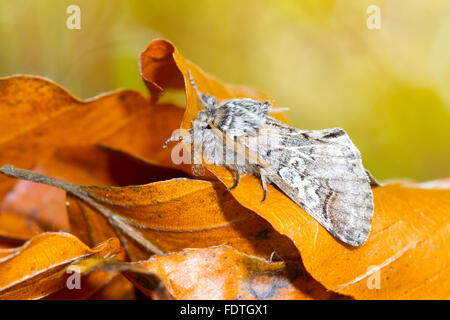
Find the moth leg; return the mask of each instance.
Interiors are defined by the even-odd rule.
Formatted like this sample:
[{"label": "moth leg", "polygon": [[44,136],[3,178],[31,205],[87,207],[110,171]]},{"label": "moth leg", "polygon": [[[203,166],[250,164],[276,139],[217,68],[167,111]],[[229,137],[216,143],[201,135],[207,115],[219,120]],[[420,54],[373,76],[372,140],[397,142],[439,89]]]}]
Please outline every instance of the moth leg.
[{"label": "moth leg", "polygon": [[382,184],[374,178],[374,177],[366,168],[365,170],[366,174],[370,180],[370,184],[373,188],[374,187],[382,186]]},{"label": "moth leg", "polygon": [[179,141],[184,139],[191,136],[187,136],[179,135],[178,136],[174,136],[166,140],[163,145],[163,148],[167,148],[168,143],[174,141]]},{"label": "moth leg", "polygon": [[265,200],[267,195],[267,180],[265,174],[263,170],[260,170],[261,183],[263,188],[263,197],[261,201],[262,204]]},{"label": "moth leg", "polygon": [[233,186],[229,187],[226,191],[228,192],[234,189],[238,186],[240,179],[240,171],[238,169],[234,172],[236,172],[236,176],[235,183],[234,182]]}]

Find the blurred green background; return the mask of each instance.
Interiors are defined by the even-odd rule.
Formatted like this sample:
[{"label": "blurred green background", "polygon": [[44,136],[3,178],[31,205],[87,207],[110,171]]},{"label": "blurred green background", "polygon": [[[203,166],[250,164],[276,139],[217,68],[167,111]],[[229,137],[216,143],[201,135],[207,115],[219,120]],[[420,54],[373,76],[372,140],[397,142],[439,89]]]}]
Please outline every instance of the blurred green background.
[{"label": "blurred green background", "polygon": [[[227,82],[260,88],[271,96],[282,106],[290,108],[289,115],[294,125],[303,129],[317,129],[339,126],[347,131],[361,151],[365,165],[380,179],[409,178],[424,180],[450,176],[450,1],[428,0],[391,1],[337,0],[204,0],[187,1],[165,0],[155,1],[46,0],[0,0],[0,77],[21,73],[44,76],[52,79],[79,97],[86,98],[122,87],[146,91],[138,73],[137,56],[153,38],[166,38],[173,42],[182,54],[208,72]],[[66,26],[66,7],[75,3],[81,7],[81,30],[69,30]],[[366,25],[368,6],[374,4],[381,8],[381,30],[369,30]]]}]

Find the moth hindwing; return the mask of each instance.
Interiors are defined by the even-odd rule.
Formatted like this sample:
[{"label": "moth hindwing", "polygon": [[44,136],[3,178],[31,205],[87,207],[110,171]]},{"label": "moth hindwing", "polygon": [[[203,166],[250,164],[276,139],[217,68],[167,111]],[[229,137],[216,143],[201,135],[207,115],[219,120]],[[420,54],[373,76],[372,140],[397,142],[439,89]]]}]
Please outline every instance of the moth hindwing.
[{"label": "moth hindwing", "polygon": [[318,130],[302,130],[287,125],[275,119],[269,115],[273,110],[269,101],[257,101],[249,98],[220,101],[213,96],[202,93],[197,88],[194,80],[189,72],[191,84],[197,93],[198,99],[205,110],[200,111],[196,119],[192,121],[191,135],[182,138],[202,153],[203,159],[209,163],[224,166],[236,172],[236,181],[229,191],[238,185],[240,174],[250,174],[260,177],[264,192],[263,201],[266,196],[267,184],[271,183],[277,186],[292,200],[302,208],[338,239],[353,246],[358,246],[364,243],[369,236],[373,211],[373,196],[368,175],[362,164],[360,152],[343,129],[337,128]]}]

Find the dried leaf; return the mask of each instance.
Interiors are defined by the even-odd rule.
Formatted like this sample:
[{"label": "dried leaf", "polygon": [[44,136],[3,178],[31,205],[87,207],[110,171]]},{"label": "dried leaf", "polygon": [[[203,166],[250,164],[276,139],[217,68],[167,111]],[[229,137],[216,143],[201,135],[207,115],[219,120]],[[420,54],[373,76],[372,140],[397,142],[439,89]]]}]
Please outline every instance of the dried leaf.
[{"label": "dried leaf", "polygon": [[229,300],[264,299],[278,299],[282,300],[305,299],[322,299],[339,298],[336,294],[325,290],[313,280],[304,274],[289,270],[283,262],[270,262],[263,259],[241,253],[227,246],[223,246],[215,248],[195,249],[187,249],[182,252],[164,256],[155,257],[146,262],[139,263],[148,270],[160,275],[170,292],[177,299],[225,299]]},{"label": "dried leaf", "polygon": [[[166,40],[153,40],[144,51],[140,54],[140,69],[141,75],[147,87],[152,95],[152,100],[156,101],[164,90],[171,89],[186,90],[187,107],[183,119],[181,127],[187,129],[191,127],[191,121],[195,119],[201,108],[197,102],[198,98],[190,84],[188,78],[188,71],[190,70],[202,92],[213,95],[219,99],[223,100],[240,97],[248,97],[253,99],[262,101],[269,100],[269,97],[260,91],[252,88],[241,86],[224,85],[219,81],[207,75],[194,64],[184,59],[172,44]],[[286,121],[285,117],[278,113],[273,115],[281,121]],[[272,101],[274,109],[277,107],[276,101]]]},{"label": "dried leaf", "polygon": [[204,247],[227,243],[246,253],[258,255],[268,258],[275,252],[277,256],[298,261],[298,252],[289,240],[278,233],[257,215],[241,206],[228,194],[221,183],[179,178],[138,186],[118,187],[100,186],[81,186],[43,176],[37,173],[8,166],[0,167],[0,172],[16,178],[44,183],[61,188],[70,194],[68,207],[72,231],[85,243],[92,245],[117,235],[132,256],[142,259],[142,252],[173,252],[188,247]]},{"label": "dried leaf", "polygon": [[107,283],[92,295],[87,298],[93,300],[132,300],[136,299],[135,294],[135,288],[133,284],[129,281],[121,274],[115,276]]},{"label": "dried leaf", "polygon": [[[0,236],[14,239],[27,240],[40,233],[47,231],[69,231],[69,223],[65,208],[65,194],[63,190],[46,185],[38,184],[27,181],[18,181],[12,190],[6,196],[0,207]],[[39,165],[33,170],[43,174],[50,174],[46,169]]]},{"label": "dried leaf", "polygon": [[[239,205],[230,195],[224,194],[225,189],[220,183],[186,179],[172,179],[142,186],[116,187],[83,187],[83,190],[89,193],[93,199],[100,202],[122,218],[133,230],[159,247],[164,252],[172,252],[181,250],[187,247],[206,247],[226,243],[244,252],[268,258],[275,251],[280,258],[299,259],[295,248],[288,239],[280,235],[263,220],[255,214]],[[115,234],[113,230],[104,217],[90,207],[80,201],[70,197],[69,213],[75,233],[87,243],[96,243]],[[128,248],[135,260],[145,258],[135,246],[129,234],[124,234]]]},{"label": "dried leaf", "polygon": [[[123,255],[120,249],[120,245],[118,239],[111,239],[106,241],[91,249],[85,245],[77,238],[67,233],[43,233],[33,238],[22,246],[18,248],[12,249],[0,250],[0,272],[2,276],[0,279],[0,299],[36,299],[41,298],[65,288],[67,278],[64,274],[64,269],[71,263],[77,260],[92,257],[106,257],[120,259]],[[112,276],[98,278],[100,274],[96,273],[94,277],[86,278],[82,284],[82,290],[75,290],[73,293],[84,295],[87,292],[88,284],[98,284],[107,280]]]},{"label": "dried leaf", "polygon": [[[114,149],[120,150],[146,160],[150,163],[162,166],[176,168],[183,171],[192,176],[191,166],[187,164],[174,164],[171,155],[171,150],[162,147],[165,141],[171,136],[174,131],[178,129],[184,113],[184,109],[175,106],[171,104],[158,104],[152,105],[136,117],[131,118],[120,128],[100,141],[101,145]],[[207,178],[211,179],[215,176],[211,175],[203,178]]]},{"label": "dried leaf", "polygon": [[[449,298],[449,233],[450,192],[447,180],[417,185],[388,185],[374,189],[375,209],[370,239],[362,246],[355,249],[337,241],[312,218],[275,187],[270,186],[267,200],[261,204],[262,188],[258,178],[244,175],[231,196],[222,193],[234,183],[234,174],[223,168],[205,164],[209,174],[205,178],[222,182],[181,179],[152,182],[181,175],[174,167],[190,175],[190,165],[176,165],[171,162],[171,151],[162,149],[162,144],[178,126],[189,128],[201,107],[186,75],[191,71],[200,90],[222,99],[247,97],[267,101],[267,96],[253,89],[222,84],[182,57],[172,44],[163,40],[154,40],[141,55],[140,71],[155,103],[166,89],[185,90],[187,104],[185,112],[172,105],[149,105],[149,101],[135,91],[120,91],[82,102],[51,82],[40,78],[20,76],[0,79],[0,164],[11,163],[21,167],[34,168],[79,184],[118,185],[154,182],[142,186],[120,187],[81,186],[4,166],[0,170],[9,176],[47,183],[69,192],[70,227],[84,242],[99,246],[91,250],[67,234],[55,245],[32,242],[49,234],[37,236],[20,248],[11,248],[11,243],[24,241],[37,233],[54,228],[64,229],[68,225],[62,210],[62,192],[54,199],[54,191],[21,181],[12,189],[14,181],[0,176],[0,199],[9,193],[0,213],[0,267],[0,297],[38,298],[48,294],[52,298],[87,298],[108,289],[108,283],[119,276],[98,269],[83,277],[85,290],[74,292],[60,290],[63,282],[54,271],[62,271],[68,263],[85,256],[103,257],[106,253],[102,246],[113,246],[110,237],[119,237],[132,260],[142,259],[153,253],[159,254],[144,264],[148,271],[142,272],[142,264],[114,263],[121,268],[127,266],[126,275],[151,297],[155,298],[156,273],[161,277],[176,298],[220,297],[229,299],[258,297],[289,298],[330,298],[324,288],[361,299],[444,299]],[[123,151],[152,163],[155,167],[138,159],[113,164],[111,154],[121,154],[112,150],[102,154],[96,147],[79,147],[92,142]],[[269,262],[253,256],[268,258],[274,253],[290,263]],[[255,272],[264,275],[251,291],[248,285]],[[164,252],[180,251],[187,247],[204,247],[164,256]],[[137,268],[148,277],[132,278]],[[58,154],[55,149],[62,146],[74,146],[73,150],[66,149]],[[122,280],[116,280],[119,287],[130,293]],[[240,251],[227,247],[209,248],[225,243]],[[315,279],[309,278],[302,266],[302,260],[306,269]],[[100,266],[111,262],[97,259]],[[112,295],[119,296],[117,290],[111,289]],[[117,240],[115,250],[120,252]]]},{"label": "dried leaf", "polygon": [[[66,288],[67,286],[61,290],[55,292],[43,298],[43,300],[122,300],[129,300],[134,298],[134,288],[133,284],[117,271],[118,272],[108,272],[100,270],[96,270],[88,274],[81,272],[80,290]],[[70,265],[66,271],[68,273],[73,271],[67,271],[70,267]]]},{"label": "dried leaf", "polygon": [[[44,78],[25,76],[14,76],[0,79],[0,165],[9,163],[24,168],[31,169],[36,166],[37,162],[53,152],[54,147],[94,143],[111,134],[132,116],[146,109],[149,103],[145,97],[136,91],[128,90],[121,90],[84,101],[79,100],[54,83]],[[0,177],[0,198],[1,200],[14,184],[14,180],[4,177]]]},{"label": "dried leaf", "polygon": [[161,278],[156,274],[149,271],[142,267],[137,263],[130,263],[108,259],[90,258],[92,259],[87,259],[74,263],[68,269],[75,268],[85,274],[89,274],[93,272],[104,271],[112,273],[123,272],[133,283],[139,289],[148,297],[154,300],[167,300],[173,298],[166,288]]},{"label": "dried leaf", "polygon": [[345,297],[326,290],[304,272],[290,268],[283,262],[272,262],[242,253],[228,246],[215,247],[199,249],[186,249],[180,252],[162,256],[154,256],[149,260],[136,263],[105,262],[97,259],[94,263],[90,263],[90,259],[82,262],[81,265],[90,264],[96,268],[115,269],[120,270],[144,293],[154,298],[155,281],[149,281],[144,275],[152,276],[157,275],[161,278],[167,289],[175,299],[190,299],[260,300],[274,299],[278,300],[289,299],[341,299]]},{"label": "dried leaf", "polygon": [[[315,245],[310,241],[304,241],[300,248],[306,269],[318,280],[328,288],[344,294],[351,295],[358,299],[448,299],[450,295],[450,258],[449,254],[450,232],[449,216],[450,208],[450,190],[427,190],[402,187],[398,185],[390,185],[374,189],[375,210],[370,238],[366,244],[355,249],[342,246],[325,232],[316,232],[310,227],[304,228],[304,238],[316,237]],[[328,252],[328,254],[317,255],[317,252]],[[316,255],[308,258],[308,254]]]},{"label": "dried leaf", "polygon": [[[35,171],[82,184],[111,185],[135,185],[174,177],[185,176],[183,172],[174,169],[156,166],[118,151],[112,150],[97,146],[58,147],[51,156],[41,160]],[[69,220],[66,210],[66,198],[63,190],[48,185],[38,184],[28,181],[19,181],[7,195],[1,206],[0,217],[0,236],[11,239],[24,241],[39,233],[47,231],[70,231]]]}]

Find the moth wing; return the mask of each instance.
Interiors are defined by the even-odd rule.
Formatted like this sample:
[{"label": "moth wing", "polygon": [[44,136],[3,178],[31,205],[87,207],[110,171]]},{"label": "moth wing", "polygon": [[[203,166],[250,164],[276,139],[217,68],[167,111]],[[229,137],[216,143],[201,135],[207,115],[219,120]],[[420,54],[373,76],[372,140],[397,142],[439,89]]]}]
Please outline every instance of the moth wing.
[{"label": "moth wing", "polygon": [[363,244],[369,236],[373,211],[373,195],[370,186],[370,181],[362,164],[360,153],[343,129],[337,128],[309,131],[300,130],[281,123],[271,117],[267,117],[266,125],[259,133],[258,140],[264,143],[259,143],[257,153],[270,165],[270,169],[265,169],[266,177],[316,220],[332,234],[343,242],[356,246]]}]

